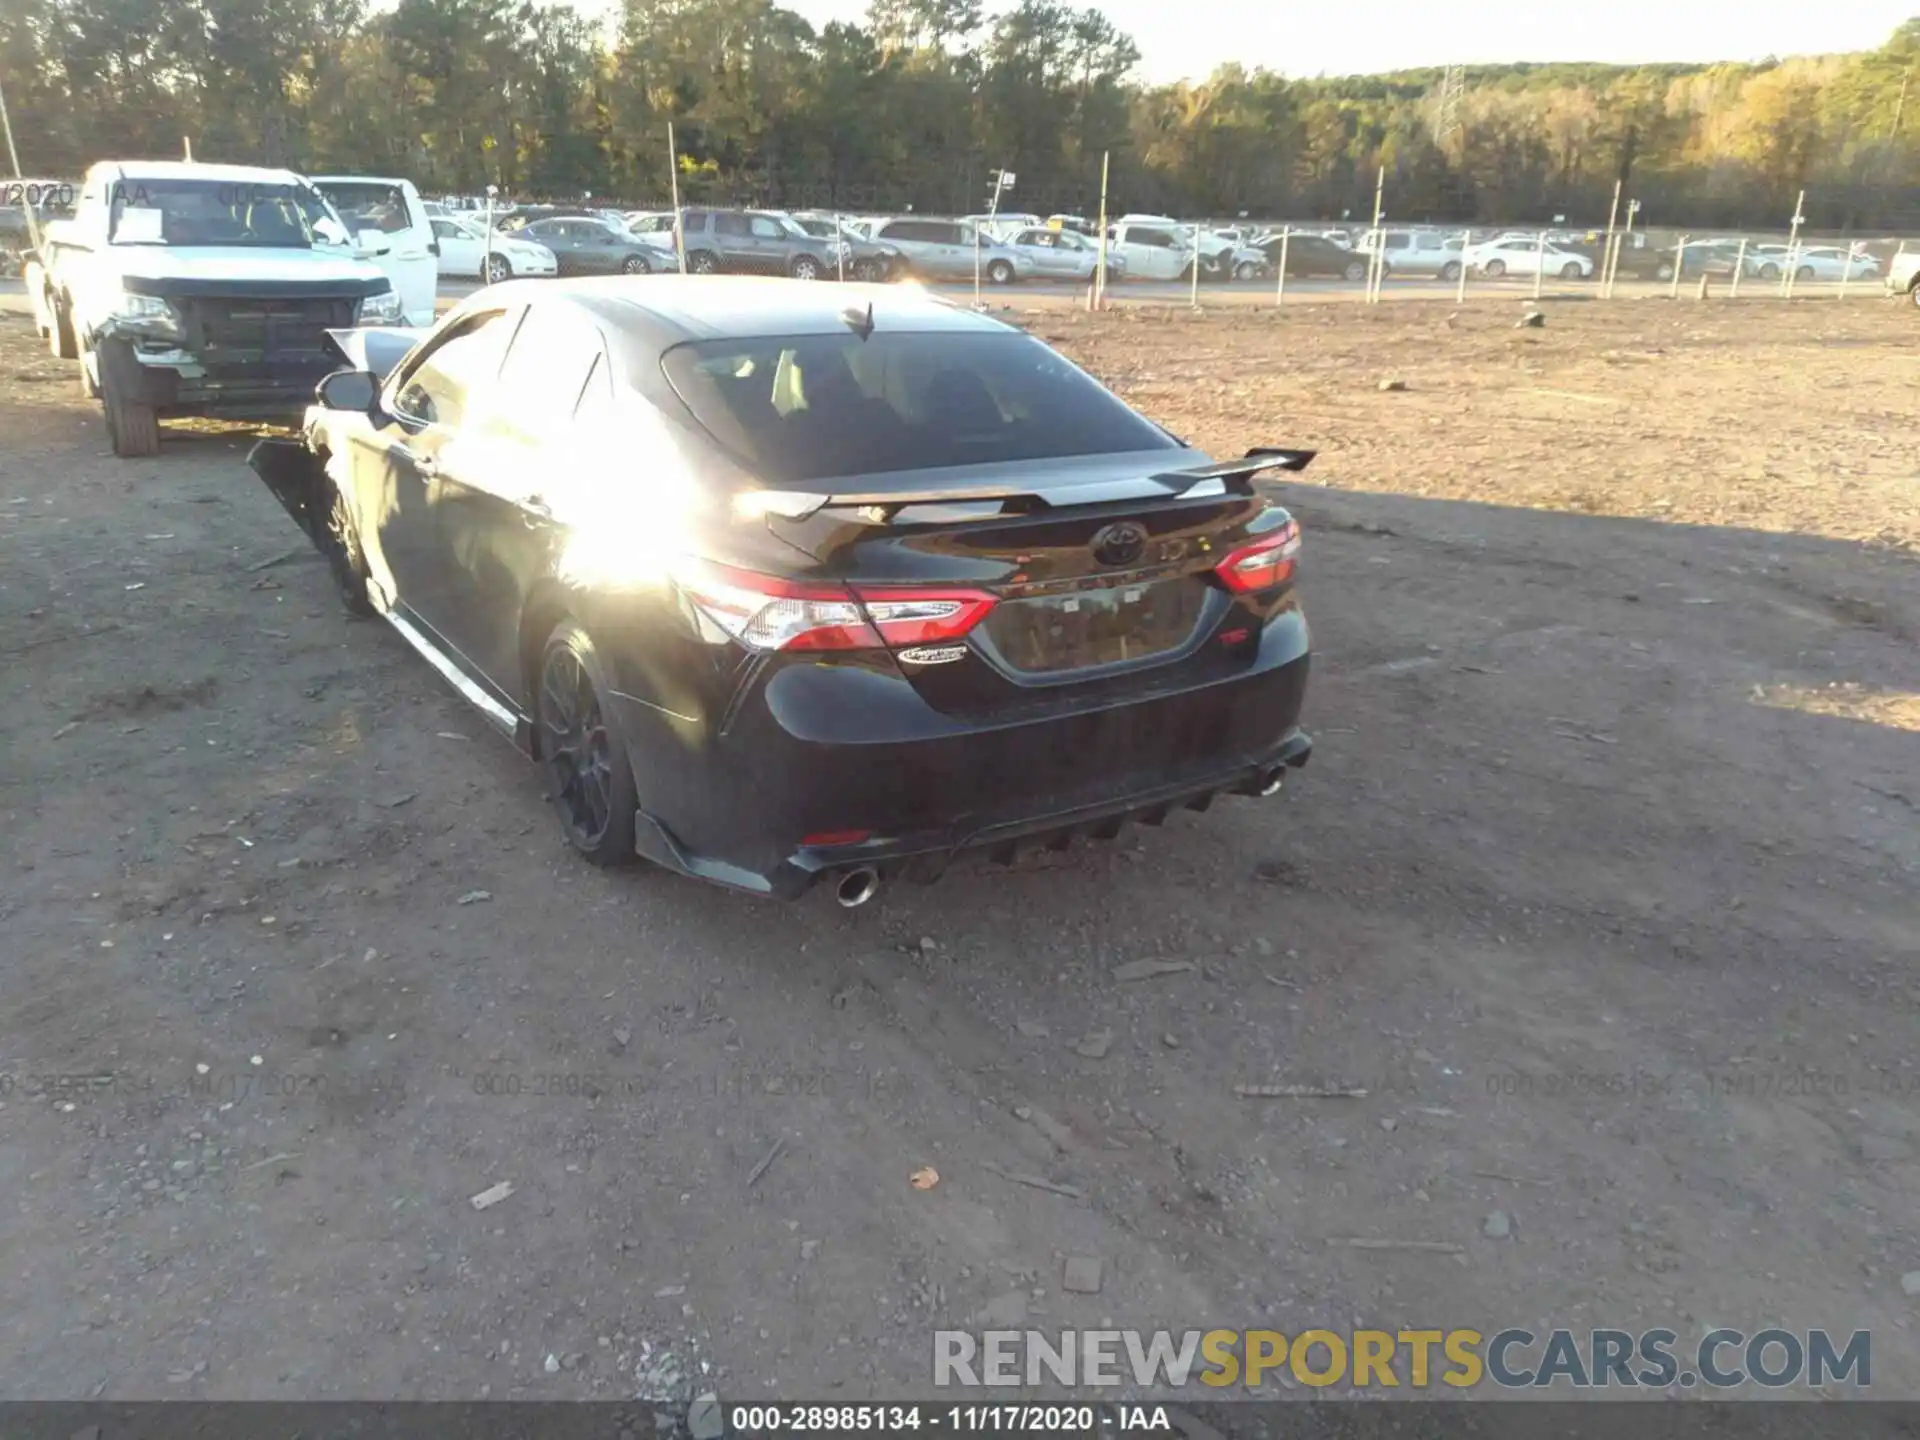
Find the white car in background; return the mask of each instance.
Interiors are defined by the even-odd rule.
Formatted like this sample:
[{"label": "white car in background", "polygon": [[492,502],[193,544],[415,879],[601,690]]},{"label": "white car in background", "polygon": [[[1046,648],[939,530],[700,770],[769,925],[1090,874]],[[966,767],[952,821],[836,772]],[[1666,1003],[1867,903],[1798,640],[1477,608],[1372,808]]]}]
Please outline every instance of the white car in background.
[{"label": "white car in background", "polygon": [[1460,255],[1472,271],[1492,279],[1508,275],[1530,277],[1538,273],[1568,280],[1592,278],[1595,262],[1584,254],[1560,248],[1550,243],[1543,245],[1535,238],[1504,239],[1467,246]]},{"label": "white car in background", "polygon": [[[1005,236],[1005,243],[1031,261],[1035,278],[1086,281],[1093,277],[1099,263],[1098,242],[1076,232],[1039,225],[1019,228]],[[1126,262],[1117,252],[1108,255],[1109,279],[1125,278]]]},{"label": "white car in background", "polygon": [[1836,282],[1844,279],[1853,282],[1878,280],[1882,272],[1879,260],[1870,255],[1841,248],[1823,246],[1800,249],[1794,257],[1794,272],[1797,279]]},{"label": "white car in background", "polygon": [[439,248],[438,272],[441,277],[478,278],[497,284],[510,278],[554,276],[557,272],[557,258],[549,248],[521,236],[494,232],[489,243],[483,220],[441,215],[430,220]]}]

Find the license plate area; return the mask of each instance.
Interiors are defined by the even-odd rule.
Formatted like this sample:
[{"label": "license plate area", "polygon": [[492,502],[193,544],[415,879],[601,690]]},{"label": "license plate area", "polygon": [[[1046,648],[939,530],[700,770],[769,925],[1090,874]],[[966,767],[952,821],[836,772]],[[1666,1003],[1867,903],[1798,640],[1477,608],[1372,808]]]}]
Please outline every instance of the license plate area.
[{"label": "license plate area", "polygon": [[1191,575],[1004,601],[990,612],[982,628],[1000,663],[1018,674],[1049,677],[1128,665],[1167,656],[1187,647],[1206,616],[1213,593]]}]

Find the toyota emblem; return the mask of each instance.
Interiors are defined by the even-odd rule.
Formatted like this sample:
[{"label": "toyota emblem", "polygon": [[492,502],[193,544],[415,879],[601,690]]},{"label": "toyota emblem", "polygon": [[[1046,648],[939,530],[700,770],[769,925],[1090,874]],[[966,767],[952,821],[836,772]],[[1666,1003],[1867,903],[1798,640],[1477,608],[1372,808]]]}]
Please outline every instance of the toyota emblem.
[{"label": "toyota emblem", "polygon": [[1138,561],[1144,552],[1149,533],[1143,525],[1129,520],[1108,526],[1094,536],[1091,547],[1095,559],[1101,564],[1114,567],[1130,565]]}]

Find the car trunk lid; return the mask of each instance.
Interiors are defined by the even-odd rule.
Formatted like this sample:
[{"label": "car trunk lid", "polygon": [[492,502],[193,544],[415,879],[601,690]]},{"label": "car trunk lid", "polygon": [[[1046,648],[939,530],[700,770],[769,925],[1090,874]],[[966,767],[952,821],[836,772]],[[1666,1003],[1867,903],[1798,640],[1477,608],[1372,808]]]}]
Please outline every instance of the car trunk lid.
[{"label": "car trunk lid", "polygon": [[[1284,601],[1284,586],[1244,595],[1220,578],[1219,567],[1247,547],[1273,542],[1291,517],[1255,490],[1254,477],[1264,470],[1305,468],[1312,452],[1260,449],[1237,461],[1168,468],[1169,452],[973,467],[937,474],[862,477],[833,492],[751,492],[745,503],[764,511],[770,529],[820,563],[810,577],[846,584],[878,622],[908,680],[942,710],[1001,711],[1139,693],[1165,684],[1186,660],[1205,668],[1223,660],[1208,641],[1224,633],[1240,644]],[[936,643],[894,643],[884,619],[917,594],[990,597],[992,604],[963,634],[936,636]]]}]

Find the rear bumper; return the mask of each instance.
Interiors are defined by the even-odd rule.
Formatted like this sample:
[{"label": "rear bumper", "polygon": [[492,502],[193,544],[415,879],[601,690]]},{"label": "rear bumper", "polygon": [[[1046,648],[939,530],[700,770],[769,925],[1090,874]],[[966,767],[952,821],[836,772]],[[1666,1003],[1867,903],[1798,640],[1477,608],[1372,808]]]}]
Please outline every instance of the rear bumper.
[{"label": "rear bumper", "polygon": [[[1004,861],[1035,845],[1064,848],[1080,837],[1111,839],[1129,821],[1157,824],[1178,808],[1205,809],[1221,794],[1269,794],[1282,771],[1305,764],[1312,744],[1298,726],[1308,669],[1306,622],[1293,610],[1273,619],[1248,667],[1208,683],[1099,708],[967,728],[927,706],[909,684],[874,671],[814,665],[752,683],[715,740],[682,746],[675,765],[648,764],[659,742],[636,741],[632,757],[642,799],[635,840],[642,855],[676,871],[766,896],[794,898],[824,876],[870,867],[886,876],[935,880],[962,851],[983,850]],[[807,836],[869,831],[859,844],[808,845]],[[627,734],[646,734],[658,719],[628,711]]]}]

